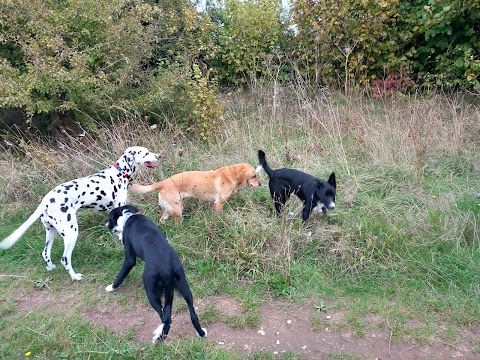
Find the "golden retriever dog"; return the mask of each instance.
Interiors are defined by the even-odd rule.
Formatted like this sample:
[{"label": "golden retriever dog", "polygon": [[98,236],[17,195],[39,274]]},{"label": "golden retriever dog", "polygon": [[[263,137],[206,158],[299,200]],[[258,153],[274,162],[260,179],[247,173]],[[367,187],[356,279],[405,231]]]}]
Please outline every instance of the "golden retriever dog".
[{"label": "golden retriever dog", "polygon": [[257,177],[257,172],[250,164],[242,163],[222,167],[216,170],[206,171],[189,171],[176,174],[162,181],[147,186],[135,185],[131,190],[138,193],[146,193],[155,190],[159,191],[158,195],[159,203],[163,211],[161,220],[166,220],[171,214],[175,220],[180,220],[182,216],[184,198],[192,197],[214,203],[214,208],[216,212],[221,212],[226,201],[240,189],[248,184],[254,187],[259,187],[261,183]]}]

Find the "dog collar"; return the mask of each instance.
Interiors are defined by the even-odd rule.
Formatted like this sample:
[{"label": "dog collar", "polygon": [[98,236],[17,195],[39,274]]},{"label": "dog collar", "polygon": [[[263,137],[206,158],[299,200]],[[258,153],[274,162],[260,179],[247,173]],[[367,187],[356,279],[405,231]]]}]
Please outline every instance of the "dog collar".
[{"label": "dog collar", "polygon": [[123,172],[123,171],[118,163],[114,163],[113,167],[117,169],[118,171],[122,173],[125,178],[129,179],[130,177],[131,176],[127,173],[124,173]]},{"label": "dog collar", "polygon": [[131,216],[135,215],[137,214],[132,213],[128,211],[129,212],[125,212],[124,215],[124,221],[123,225],[124,227],[127,221]]}]

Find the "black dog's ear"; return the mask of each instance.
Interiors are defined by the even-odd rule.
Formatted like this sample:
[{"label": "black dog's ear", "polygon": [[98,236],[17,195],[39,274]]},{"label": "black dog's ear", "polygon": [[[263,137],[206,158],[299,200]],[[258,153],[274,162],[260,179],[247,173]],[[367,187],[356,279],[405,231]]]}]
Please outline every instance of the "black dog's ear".
[{"label": "black dog's ear", "polygon": [[122,207],[122,215],[124,210],[131,212],[133,214],[137,213],[140,211],[137,208],[131,205],[124,205],[126,206]]},{"label": "black dog's ear", "polygon": [[328,183],[334,187],[336,188],[336,177],[334,172],[332,172],[328,180]]},{"label": "black dog's ear", "polygon": [[118,212],[118,208],[115,208],[110,212],[108,222],[106,223],[106,227],[111,230],[112,229],[116,226],[116,219],[119,217]]}]

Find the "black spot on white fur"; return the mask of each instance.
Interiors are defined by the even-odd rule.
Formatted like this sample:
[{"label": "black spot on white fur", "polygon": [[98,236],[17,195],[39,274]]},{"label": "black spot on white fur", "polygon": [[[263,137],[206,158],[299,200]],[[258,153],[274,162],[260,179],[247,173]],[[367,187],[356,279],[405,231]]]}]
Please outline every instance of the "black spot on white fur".
[{"label": "black spot on white fur", "polygon": [[[33,215],[23,225],[23,232],[16,231],[0,243],[0,248],[7,248],[13,245],[36,219],[40,218],[47,233],[46,245],[42,253],[47,270],[53,270],[55,266],[51,260],[50,254],[55,234],[60,234],[64,239],[65,249],[62,258],[62,263],[71,276],[73,280],[80,280],[84,275],[75,273],[71,265],[71,254],[78,235],[76,212],[80,207],[92,208],[98,211],[105,211],[126,203],[127,189],[128,184],[136,169],[136,165],[144,164],[144,159],[137,156],[140,151],[129,148],[117,161],[118,167],[113,166],[100,172],[59,185],[46,194],[44,198]],[[145,149],[141,150],[151,157],[147,161],[156,162],[159,157]]]}]

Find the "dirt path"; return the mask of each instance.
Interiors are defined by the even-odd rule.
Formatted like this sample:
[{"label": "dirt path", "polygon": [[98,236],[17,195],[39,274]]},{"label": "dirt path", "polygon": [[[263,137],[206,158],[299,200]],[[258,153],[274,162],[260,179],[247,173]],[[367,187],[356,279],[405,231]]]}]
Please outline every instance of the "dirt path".
[{"label": "dirt path", "polygon": [[[218,345],[239,354],[247,354],[264,350],[277,354],[289,351],[300,354],[305,359],[327,359],[327,354],[340,353],[361,356],[367,359],[399,359],[406,360],[429,359],[457,359],[478,360],[480,356],[474,352],[475,342],[479,342],[480,336],[476,335],[480,329],[463,329],[457,345],[451,346],[436,340],[429,345],[389,341],[389,335],[374,326],[376,321],[375,316],[369,317],[369,329],[364,337],[355,336],[348,332],[333,332],[328,325],[344,317],[343,313],[329,311],[323,314],[327,326],[321,331],[312,331],[311,318],[314,308],[306,305],[302,306],[276,301],[261,305],[259,310],[261,319],[259,327],[255,329],[233,329],[229,325],[219,322],[208,325],[208,338],[215,341]],[[158,316],[152,308],[142,305],[137,306],[132,310],[126,311],[112,299],[107,308],[76,312],[95,325],[104,326],[115,332],[121,333],[133,328],[136,333],[135,343],[147,343],[151,341],[152,332],[159,324]],[[65,297],[60,302],[58,297],[44,291],[33,291],[30,295],[19,298],[18,310],[24,312],[45,308],[62,313],[71,313],[65,305],[73,302],[77,294],[69,293],[60,296]],[[234,299],[223,296],[197,300],[196,305],[200,311],[208,305],[214,305],[223,316],[241,314],[241,307]],[[174,316],[172,326],[167,341],[194,336],[194,332],[187,310],[176,312],[174,307]]]}]

